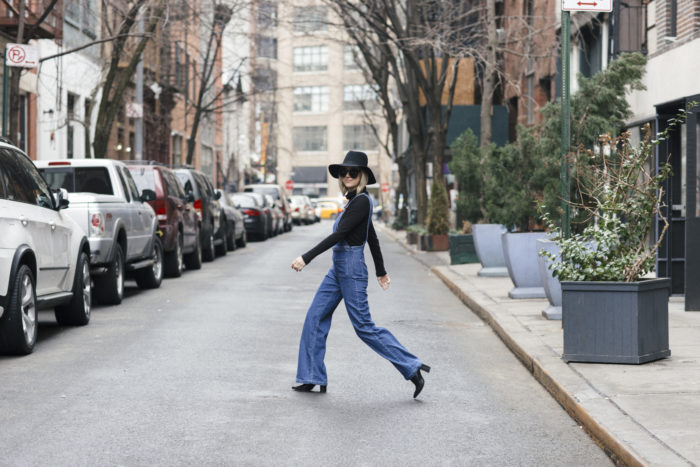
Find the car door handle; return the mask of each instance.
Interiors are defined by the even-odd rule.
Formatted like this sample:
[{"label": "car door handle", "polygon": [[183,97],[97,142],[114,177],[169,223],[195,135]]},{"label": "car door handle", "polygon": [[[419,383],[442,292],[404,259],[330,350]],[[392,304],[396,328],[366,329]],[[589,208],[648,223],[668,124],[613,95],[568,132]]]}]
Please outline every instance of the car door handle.
[{"label": "car door handle", "polygon": [[26,227],[28,224],[28,222],[25,216],[20,214],[19,219],[22,225]]},{"label": "car door handle", "polygon": [[55,222],[50,222],[49,224],[52,231],[54,231],[56,229],[56,225]]}]

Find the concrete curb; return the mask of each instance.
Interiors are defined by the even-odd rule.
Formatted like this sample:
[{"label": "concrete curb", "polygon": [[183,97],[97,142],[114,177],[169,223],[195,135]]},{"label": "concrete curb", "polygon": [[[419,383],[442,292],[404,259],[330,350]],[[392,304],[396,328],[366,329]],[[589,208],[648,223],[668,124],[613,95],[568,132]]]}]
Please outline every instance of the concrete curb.
[{"label": "concrete curb", "polygon": [[413,248],[386,226],[382,226],[381,230],[411,253],[434,274],[471,310],[487,323],[511,351],[577,423],[581,425],[614,462],[619,465],[639,466],[654,465],[694,465],[669,447],[595,387],[573,366],[562,361],[560,355],[548,346],[522,324],[508,309],[508,302],[497,302],[485,291],[481,290],[469,277],[459,274],[449,266],[432,266]]}]

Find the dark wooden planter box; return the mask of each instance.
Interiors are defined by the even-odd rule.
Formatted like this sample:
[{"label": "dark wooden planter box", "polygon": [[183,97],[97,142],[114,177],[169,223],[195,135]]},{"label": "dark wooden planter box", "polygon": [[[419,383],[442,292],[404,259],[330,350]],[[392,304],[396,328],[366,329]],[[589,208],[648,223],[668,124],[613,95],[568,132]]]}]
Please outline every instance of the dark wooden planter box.
[{"label": "dark wooden planter box", "polygon": [[456,234],[452,235],[449,235],[449,247],[451,264],[455,264],[478,263],[479,261],[474,244],[473,235],[471,234]]},{"label": "dark wooden planter box", "polygon": [[419,239],[419,234],[416,232],[412,232],[410,230],[407,234],[406,239],[408,244],[417,244]]},{"label": "dark wooden planter box", "polygon": [[427,234],[420,236],[420,249],[424,251],[445,251],[449,250],[449,235],[433,235]]},{"label": "dark wooden planter box", "polygon": [[564,347],[563,360],[569,362],[583,362],[639,364],[670,356],[668,317],[668,303],[670,292],[670,278],[661,278],[628,283],[624,282],[562,282],[562,302]]}]

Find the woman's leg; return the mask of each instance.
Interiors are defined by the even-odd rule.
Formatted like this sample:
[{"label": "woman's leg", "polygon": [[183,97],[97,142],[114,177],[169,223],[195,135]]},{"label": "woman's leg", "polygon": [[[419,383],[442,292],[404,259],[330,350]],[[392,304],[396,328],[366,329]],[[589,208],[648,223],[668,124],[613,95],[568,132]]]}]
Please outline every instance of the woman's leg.
[{"label": "woman's leg", "polygon": [[367,278],[338,277],[344,301],[352,324],[358,336],[377,353],[391,362],[407,380],[414,376],[422,365],[421,361],[404,347],[400,343],[387,329],[376,326],[371,317],[367,299]]},{"label": "woman's leg", "polygon": [[327,336],[330,330],[332,315],[342,298],[341,291],[332,267],[324,278],[315,295],[311,305],[307,313],[302,332],[299,350],[297,375],[296,382],[304,384],[308,383],[327,386],[327,375],[324,361]]}]

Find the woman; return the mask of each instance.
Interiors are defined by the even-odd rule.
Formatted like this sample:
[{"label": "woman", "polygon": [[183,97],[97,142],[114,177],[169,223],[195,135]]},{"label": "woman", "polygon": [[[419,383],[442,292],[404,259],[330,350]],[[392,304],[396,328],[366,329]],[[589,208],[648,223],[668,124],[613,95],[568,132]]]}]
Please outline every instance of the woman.
[{"label": "woman", "polygon": [[352,324],[358,336],[376,352],[391,362],[407,380],[411,380],[415,384],[414,398],[418,396],[425,383],[420,371],[430,372],[430,368],[405,349],[388,330],[375,326],[370,315],[367,299],[368,272],[364,259],[364,244],[368,241],[374,262],[379,285],[385,290],[389,287],[390,279],[385,270],[377,236],[372,224],[372,203],[365,186],[376,182],[374,175],[367,165],[368,159],[364,152],[348,151],[342,164],[329,165],[329,173],[339,180],[340,189],[349,201],[335,222],[332,234],[306,253],[293,261],[292,268],[299,272],[314,258],[333,246],[333,264],[321,284],[307,313],[301,337],[296,381],[301,384],[292,388],[297,391],[310,392],[316,385],[320,385],[320,392],[326,393],[327,377],[324,361],[327,335],[330,329],[332,313],[343,298]]}]

